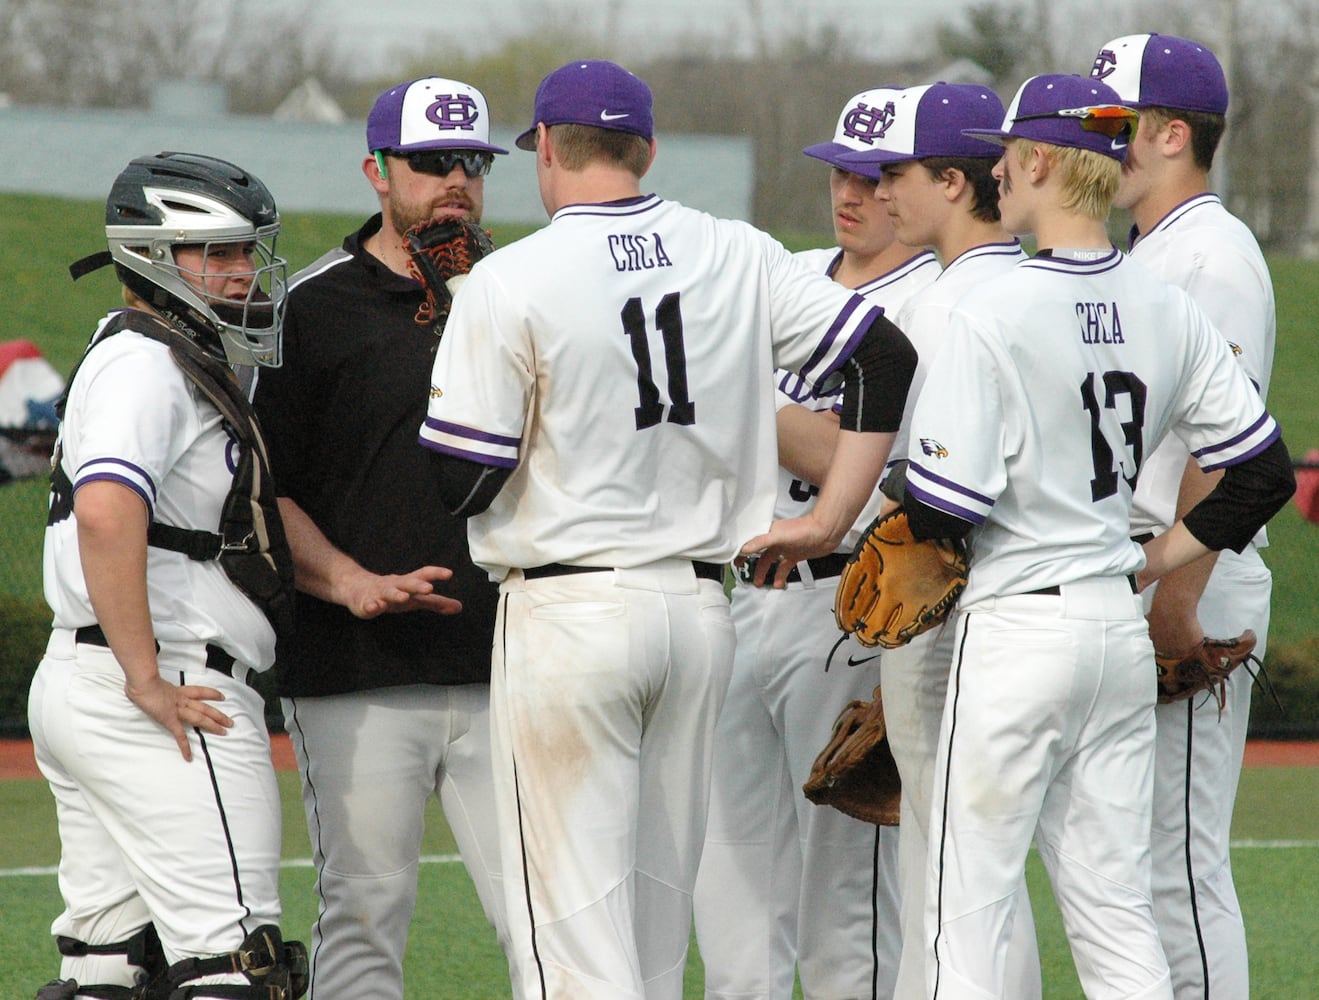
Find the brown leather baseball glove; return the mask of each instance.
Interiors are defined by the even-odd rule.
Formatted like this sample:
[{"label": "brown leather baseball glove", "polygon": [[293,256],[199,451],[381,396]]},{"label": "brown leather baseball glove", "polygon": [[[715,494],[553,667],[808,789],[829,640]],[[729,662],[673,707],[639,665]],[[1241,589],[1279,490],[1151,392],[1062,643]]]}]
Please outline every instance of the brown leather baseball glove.
[{"label": "brown leather baseball glove", "polygon": [[1252,654],[1258,640],[1253,630],[1247,629],[1235,638],[1223,639],[1204,638],[1187,652],[1181,655],[1156,654],[1159,693],[1158,702],[1165,703],[1179,701],[1210,690],[1222,711],[1226,694],[1226,680],[1233,671],[1247,661],[1260,662]]},{"label": "brown leather baseball glove", "polygon": [[462,219],[447,218],[439,220],[427,220],[411,227],[404,233],[404,246],[409,255],[409,272],[426,290],[426,298],[414,318],[419,325],[432,327],[438,336],[449,313],[453,295],[460,281],[480,259],[495,249],[490,234],[475,224]]},{"label": "brown leather baseball glove", "polygon": [[830,741],[817,757],[802,792],[817,805],[829,805],[854,818],[879,825],[898,825],[901,787],[897,769],[886,735],[880,687],[875,687],[871,702],[853,701],[844,708],[836,720]]},{"label": "brown leather baseball glove", "polygon": [[965,545],[960,541],[934,539],[917,541],[911,532],[905,511],[899,508],[874,520],[865,530],[839,580],[834,601],[837,626],[867,647],[896,648],[943,622],[951,612],[967,582],[968,563]]}]

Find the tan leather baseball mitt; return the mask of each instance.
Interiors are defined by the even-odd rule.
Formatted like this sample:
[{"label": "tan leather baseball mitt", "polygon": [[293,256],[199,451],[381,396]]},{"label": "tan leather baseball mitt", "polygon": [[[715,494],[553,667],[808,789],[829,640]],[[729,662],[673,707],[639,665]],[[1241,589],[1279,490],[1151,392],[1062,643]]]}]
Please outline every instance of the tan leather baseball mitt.
[{"label": "tan leather baseball mitt", "polygon": [[909,528],[906,512],[899,508],[874,520],[865,530],[839,580],[834,601],[837,626],[867,647],[896,648],[943,622],[951,612],[967,582],[968,562],[963,542],[937,539],[917,541]]},{"label": "tan leather baseball mitt", "polygon": [[853,701],[844,708],[835,722],[831,739],[816,759],[802,792],[817,805],[829,805],[854,818],[879,825],[898,825],[901,787],[896,765],[887,739],[880,687],[875,687],[871,702]]}]

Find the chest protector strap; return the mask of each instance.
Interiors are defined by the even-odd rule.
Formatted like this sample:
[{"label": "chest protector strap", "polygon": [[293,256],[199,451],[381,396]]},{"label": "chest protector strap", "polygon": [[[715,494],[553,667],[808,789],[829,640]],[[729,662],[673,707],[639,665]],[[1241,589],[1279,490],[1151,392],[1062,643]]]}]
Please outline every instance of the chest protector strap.
[{"label": "chest protector strap", "polygon": [[[214,358],[166,323],[138,310],[125,310],[110,320],[88,350],[125,328],[167,345],[178,368],[220,413],[228,431],[240,444],[238,462],[216,532],[187,528],[152,521],[147,533],[150,546],[179,552],[196,561],[218,560],[227,577],[266,614],[280,639],[288,637],[292,627],[294,580],[293,562],[278,509],[266,448],[252,408],[226,364]],[[52,469],[52,492],[47,524],[55,524],[70,515],[73,503],[72,483],[62,466],[62,450],[57,442]],[[69,377],[64,393],[55,406],[62,421],[69,390],[82,361]]]}]

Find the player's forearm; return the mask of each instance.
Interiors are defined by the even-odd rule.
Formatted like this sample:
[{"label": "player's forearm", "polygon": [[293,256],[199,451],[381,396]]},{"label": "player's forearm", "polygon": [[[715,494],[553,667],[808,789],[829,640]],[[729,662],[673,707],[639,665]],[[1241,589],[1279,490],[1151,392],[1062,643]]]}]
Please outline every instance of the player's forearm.
[{"label": "player's forearm", "polygon": [[130,685],[143,685],[158,675],[155,635],[150,614],[147,584],[147,507],[133,490],[107,480],[84,485],[76,492],[74,505],[81,565],[88,592],[97,621]]},{"label": "player's forearm", "polygon": [[803,481],[814,484],[820,484],[827,474],[839,433],[839,419],[832,411],[813,411],[797,404],[789,404],[779,409],[776,416],[779,462],[781,466]]},{"label": "player's forearm", "polygon": [[1196,539],[1186,527],[1184,522],[1179,520],[1170,528],[1144,544],[1143,548],[1146,556],[1146,565],[1137,575],[1138,585],[1141,589],[1163,576],[1213,551]]},{"label": "player's forearm", "polygon": [[[1152,600],[1149,618],[1151,637],[1157,651],[1174,652],[1188,648],[1203,637],[1197,614],[1197,607],[1217,560],[1217,552],[1211,552],[1163,576]],[[1203,473],[1192,458],[1183,473],[1176,508],[1176,518],[1183,517],[1211,492],[1221,478],[1221,472]]]},{"label": "player's forearm", "polygon": [[873,495],[895,439],[894,432],[870,433],[839,431],[832,459],[827,473],[820,485],[820,492],[810,516],[818,521],[832,542],[831,552],[835,549]]},{"label": "player's forearm", "polygon": [[344,604],[343,593],[348,579],[368,572],[354,559],[332,544],[312,518],[293,500],[287,497],[281,497],[277,500],[295,566],[295,583],[298,590],[331,603]]}]

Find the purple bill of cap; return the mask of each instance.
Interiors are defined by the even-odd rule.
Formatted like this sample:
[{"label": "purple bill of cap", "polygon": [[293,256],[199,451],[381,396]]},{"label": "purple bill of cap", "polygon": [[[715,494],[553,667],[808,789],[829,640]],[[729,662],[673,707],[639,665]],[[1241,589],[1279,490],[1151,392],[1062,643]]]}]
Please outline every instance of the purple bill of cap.
[{"label": "purple bill of cap", "polygon": [[1222,115],[1226,113],[1229,102],[1228,88],[1223,68],[1212,51],[1199,43],[1170,35],[1136,34],[1116,38],[1102,46],[1095,59],[1090,72],[1091,79],[1101,80],[1116,91],[1125,104],[1139,108],[1152,106]]},{"label": "purple bill of cap", "polygon": [[995,158],[999,155],[986,147],[982,142],[963,133],[969,127],[996,128],[1004,113],[1002,102],[991,89],[976,84],[939,83],[902,89],[887,105],[886,126],[865,149],[847,153],[840,156],[842,168],[877,177],[884,164],[938,157],[962,157]]},{"label": "purple bill of cap", "polygon": [[[1125,160],[1136,117],[1107,84],[1090,78],[1067,74],[1046,74],[1030,78],[1021,85],[1007,109],[1000,128],[963,129],[966,135],[1002,145],[1014,137],[1095,152],[1121,161]],[[1104,131],[1114,124],[1115,117],[1125,126],[1117,135]]]},{"label": "purple bill of cap", "polygon": [[369,152],[384,150],[404,153],[440,149],[468,149],[503,154],[508,151],[489,142],[489,114],[486,100],[479,90],[466,83],[437,77],[427,77],[399,84],[382,93],[376,100],[369,114],[367,124],[367,143]]},{"label": "purple bill of cap", "polygon": [[541,81],[535,96],[532,126],[517,137],[514,144],[522,150],[535,150],[536,125],[577,124],[630,133],[649,140],[654,134],[652,93],[645,82],[615,63],[603,60],[578,60],[559,67]]}]

